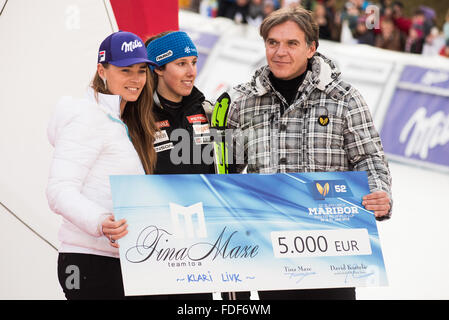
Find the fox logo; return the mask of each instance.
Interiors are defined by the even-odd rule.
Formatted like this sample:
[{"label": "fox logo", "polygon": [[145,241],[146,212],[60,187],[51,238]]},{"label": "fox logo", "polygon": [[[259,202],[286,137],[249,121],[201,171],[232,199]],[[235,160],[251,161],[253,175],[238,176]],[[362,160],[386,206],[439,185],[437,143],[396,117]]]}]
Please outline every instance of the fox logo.
[{"label": "fox logo", "polygon": [[324,197],[329,193],[329,183],[326,183],[323,188],[323,185],[322,187],[320,183],[316,183],[316,187],[319,193]]}]

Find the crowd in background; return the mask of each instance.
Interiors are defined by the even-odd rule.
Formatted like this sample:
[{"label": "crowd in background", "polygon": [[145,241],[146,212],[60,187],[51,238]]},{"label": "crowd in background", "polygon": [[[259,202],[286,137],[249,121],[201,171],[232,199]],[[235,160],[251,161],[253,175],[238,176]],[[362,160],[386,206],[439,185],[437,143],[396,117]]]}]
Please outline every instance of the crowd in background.
[{"label": "crowd in background", "polygon": [[301,5],[305,8],[314,12],[319,26],[320,39],[350,43],[359,43],[397,51],[428,55],[441,55],[449,58],[449,9],[446,14],[445,22],[441,31],[435,23],[436,15],[435,10],[426,6],[420,6],[415,9],[412,16],[405,16],[404,11],[404,2],[389,0],[377,0],[373,1],[361,0],[348,0],[341,9],[337,9],[336,0],[179,0],[180,8],[191,10],[210,17],[225,17],[240,23],[258,26],[262,22],[263,18],[278,8],[285,6]]}]

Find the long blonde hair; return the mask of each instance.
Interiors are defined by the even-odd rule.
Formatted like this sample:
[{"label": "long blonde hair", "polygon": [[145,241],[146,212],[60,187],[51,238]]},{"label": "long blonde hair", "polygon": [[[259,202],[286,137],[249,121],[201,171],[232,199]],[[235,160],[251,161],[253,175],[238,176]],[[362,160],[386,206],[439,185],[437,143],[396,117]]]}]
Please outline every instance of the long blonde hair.
[{"label": "long blonde hair", "polygon": [[[154,83],[149,68],[146,68],[146,82],[138,99],[134,102],[128,101],[123,112],[122,117],[123,122],[128,126],[129,135],[143,165],[146,174],[153,174],[157,157],[154,147],[154,142],[155,132],[158,131],[153,113],[153,89]],[[97,71],[92,81],[91,86],[96,93],[111,94],[106,87],[103,81]],[[106,69],[109,64],[103,64]]]}]

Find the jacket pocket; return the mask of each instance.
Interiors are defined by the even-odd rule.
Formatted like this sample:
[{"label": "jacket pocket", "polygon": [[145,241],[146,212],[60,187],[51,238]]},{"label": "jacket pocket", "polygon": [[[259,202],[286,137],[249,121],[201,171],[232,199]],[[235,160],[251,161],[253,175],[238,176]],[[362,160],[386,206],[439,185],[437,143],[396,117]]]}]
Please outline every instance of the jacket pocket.
[{"label": "jacket pocket", "polygon": [[307,125],[307,132],[305,136],[307,143],[307,151],[308,161],[313,170],[337,171],[346,166],[346,157],[344,141],[344,134],[343,129],[344,123],[343,119],[331,113],[327,114],[323,117],[321,117],[327,121],[320,122],[321,113],[316,113],[309,117]]}]

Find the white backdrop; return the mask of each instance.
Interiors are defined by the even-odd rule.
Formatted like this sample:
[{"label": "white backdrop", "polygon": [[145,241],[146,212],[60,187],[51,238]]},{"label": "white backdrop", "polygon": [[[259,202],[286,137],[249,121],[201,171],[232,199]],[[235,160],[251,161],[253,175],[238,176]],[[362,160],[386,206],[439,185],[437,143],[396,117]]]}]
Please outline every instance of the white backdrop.
[{"label": "white backdrop", "polygon": [[[64,299],[57,280],[56,265],[58,241],[57,236],[60,218],[49,210],[45,196],[47,177],[52,151],[46,136],[47,123],[56,101],[63,95],[82,96],[95,70],[97,50],[100,41],[117,28],[107,1],[95,0],[58,1],[44,0],[16,0],[8,2],[0,19],[0,115],[0,224],[2,228],[0,235],[0,299]],[[390,286],[381,288],[359,288],[356,295],[360,299],[449,299],[449,234],[446,230],[449,220],[446,197],[449,190],[449,175],[399,163],[392,162],[394,208],[393,219],[378,224]],[[180,26],[201,32],[209,32],[220,36],[197,80],[198,86],[211,101],[228,87],[240,82],[249,80],[251,72],[265,61],[263,44],[255,28],[238,26],[227,20],[219,19],[212,20],[187,12],[180,12]],[[337,60],[344,77],[362,91],[379,125],[384,115],[383,111],[388,103],[401,68],[398,62],[449,69],[449,60],[424,58],[420,56],[389,52],[365,46],[345,45],[322,41],[318,50]]]}]

